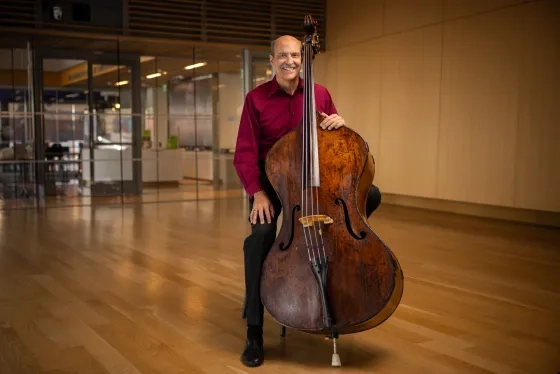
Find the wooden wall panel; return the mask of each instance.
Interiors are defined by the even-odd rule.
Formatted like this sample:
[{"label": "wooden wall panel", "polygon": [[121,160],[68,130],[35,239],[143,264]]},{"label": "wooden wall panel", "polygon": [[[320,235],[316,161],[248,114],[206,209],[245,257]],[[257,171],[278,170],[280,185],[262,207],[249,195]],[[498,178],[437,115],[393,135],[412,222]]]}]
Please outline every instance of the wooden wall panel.
[{"label": "wooden wall panel", "polygon": [[[83,38],[103,39],[110,35],[113,41],[115,35],[125,35],[127,39],[141,42],[153,39],[207,42],[240,46],[268,46],[271,40],[286,33],[302,38],[304,34],[303,22],[305,15],[310,14],[319,22],[319,28],[324,37],[326,25],[325,16],[326,0],[139,0],[112,1],[108,0],[82,0],[78,2],[91,6],[91,19],[79,21],[73,19],[72,1],[36,0],[0,0],[0,26],[12,27],[17,31],[22,30],[25,34],[46,35],[60,35],[59,32],[80,33]],[[63,15],[61,20],[53,20],[50,8],[54,5],[62,6]]]},{"label": "wooden wall panel", "polygon": [[444,31],[440,131],[439,136],[438,197],[443,199],[508,206],[514,205],[515,155],[517,120],[520,33],[519,28],[522,12],[521,8],[508,8],[498,12],[466,18],[446,23]]},{"label": "wooden wall panel", "polygon": [[190,0],[177,1],[173,0],[129,0],[129,20],[130,34],[142,36],[160,35],[170,38],[180,37],[190,39],[223,43],[233,43],[267,45],[272,39],[285,34],[290,34],[299,38],[304,36],[303,22],[305,14],[312,14],[319,23],[320,30],[325,30],[325,0],[243,0],[214,0],[210,1]]},{"label": "wooden wall panel", "polygon": [[390,36],[382,39],[381,80],[381,113],[380,150],[378,170],[379,179],[383,181],[384,190],[391,193],[429,197],[436,197],[436,178],[440,91],[442,26],[441,24]]},{"label": "wooden wall panel", "polygon": [[523,30],[521,52],[517,142],[515,164],[515,207],[560,212],[560,39],[560,30],[556,33],[551,33],[560,18],[560,3],[556,0],[548,0],[535,2],[524,7],[525,21],[519,26]]},{"label": "wooden wall panel", "polygon": [[442,22],[443,12],[443,0],[392,0],[384,2],[383,19],[383,34],[389,34],[396,33],[420,27]]},{"label": "wooden wall panel", "polygon": [[378,37],[382,35],[383,20],[383,8],[385,1],[381,0],[353,1],[326,0],[326,22],[327,26],[326,33],[326,37],[328,40],[328,50],[332,50],[346,47],[373,38]]},{"label": "wooden wall panel", "polygon": [[338,51],[334,51],[324,52],[316,55],[314,62],[314,76],[315,82],[324,86],[329,90],[335,101],[335,105],[339,108],[339,103],[337,102],[338,92],[337,86],[338,58]]},{"label": "wooden wall panel", "polygon": [[[274,38],[286,34],[292,35],[298,38],[303,38],[305,34],[303,24],[305,15],[311,14],[318,23],[318,32],[322,37],[321,48],[324,48],[328,42],[328,38],[325,37],[326,22],[325,15],[326,0],[307,0],[303,1],[299,0],[269,0],[271,3],[271,23],[272,27],[269,32]],[[264,4],[263,0],[259,0],[258,8],[261,8]],[[244,22],[249,21],[244,18]]]},{"label": "wooden wall panel", "polygon": [[[349,127],[353,128],[364,138],[376,160],[379,156],[379,138],[380,96],[381,92],[380,77],[381,49],[380,42],[375,40],[367,43],[362,43],[338,50],[337,69],[338,73],[337,77],[336,90],[332,93],[340,115],[344,118]],[[365,70],[369,74],[362,74]]]},{"label": "wooden wall panel", "polygon": [[5,1],[0,1],[0,26],[6,27],[23,25],[29,27],[29,25],[33,23],[36,18],[37,5],[35,0],[21,0]]},{"label": "wooden wall panel", "polygon": [[[364,134],[370,144],[377,144],[377,181],[384,193],[417,197],[435,197],[441,200],[552,212],[560,212],[560,147],[556,145],[560,137],[560,48],[560,2],[556,0],[476,0],[468,2],[445,0],[441,3],[442,21],[437,21],[438,2],[427,0],[416,2],[401,0],[380,3],[363,0],[349,0],[344,2],[329,1],[327,5],[328,33],[331,44],[318,71],[333,95],[341,112],[359,133]],[[378,123],[372,127],[354,120],[354,116],[365,111],[379,114]],[[351,88],[352,83],[372,85],[369,91]],[[365,50],[371,51],[369,64],[359,60]],[[438,34],[442,44],[435,44]]]},{"label": "wooden wall panel", "polygon": [[460,0],[444,0],[443,9],[445,20],[451,20],[457,18],[476,15],[477,14],[515,5],[528,0],[470,0],[466,1]]}]

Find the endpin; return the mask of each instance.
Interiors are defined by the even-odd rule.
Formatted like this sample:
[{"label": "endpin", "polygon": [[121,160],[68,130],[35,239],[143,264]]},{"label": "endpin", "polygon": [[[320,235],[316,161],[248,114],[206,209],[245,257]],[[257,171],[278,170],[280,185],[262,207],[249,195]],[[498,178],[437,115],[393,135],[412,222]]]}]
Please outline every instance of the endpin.
[{"label": "endpin", "polygon": [[332,359],[331,366],[336,367],[341,367],[341,363],[340,358],[337,352],[336,347],[337,349],[336,342],[337,338],[333,338],[333,348],[334,352],[332,356]]},{"label": "endpin", "polygon": [[341,367],[341,362],[339,354],[337,352],[337,341],[338,335],[335,331],[331,336],[326,336],[325,339],[332,339],[333,341],[333,353],[331,362],[331,366],[334,367]]}]

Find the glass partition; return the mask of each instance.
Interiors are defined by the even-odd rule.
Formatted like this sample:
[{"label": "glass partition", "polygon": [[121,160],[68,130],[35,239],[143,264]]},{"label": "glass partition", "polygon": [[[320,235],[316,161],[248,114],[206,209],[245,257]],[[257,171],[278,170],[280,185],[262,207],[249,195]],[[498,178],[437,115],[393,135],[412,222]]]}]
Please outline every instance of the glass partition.
[{"label": "glass partition", "polygon": [[230,60],[213,61],[211,57],[193,50],[191,56],[183,58],[169,57],[153,57],[143,56],[142,75],[144,119],[143,123],[144,137],[143,153],[144,157],[144,166],[154,177],[144,183],[145,189],[145,199],[164,201],[237,197],[242,196],[242,189],[233,166],[233,154],[243,100],[241,89],[241,61],[238,53],[232,54]]},{"label": "glass partition", "polygon": [[38,186],[41,193],[38,197],[39,203],[48,206],[89,204],[93,202],[114,204],[123,202],[123,197],[137,192],[133,159],[134,149],[133,113],[140,109],[134,108],[133,91],[133,71],[136,67],[131,59],[128,64],[111,63],[117,58],[109,56],[99,59],[82,59],[59,57],[49,57],[49,52],[37,53],[36,59],[38,63],[36,75],[42,77],[41,84],[37,85],[40,108],[39,119],[42,125],[42,147],[35,160],[39,175]]},{"label": "glass partition", "polygon": [[133,167],[133,114],[141,108],[134,109],[132,97],[132,66],[128,65],[106,64],[91,64],[91,78],[89,84],[90,94],[90,103],[85,120],[86,127],[88,131],[87,145],[82,149],[84,192],[84,196],[102,197],[107,196],[122,196],[134,193],[135,185]]},{"label": "glass partition", "polygon": [[72,198],[81,195],[81,182],[82,178],[80,159],[84,142],[88,134],[87,117],[89,98],[87,79],[88,64],[86,60],[62,59],[43,59],[42,64],[42,93],[41,97],[44,153],[44,180],[44,197],[59,197]]},{"label": "glass partition", "polygon": [[[80,50],[80,39],[60,40],[60,45],[72,45],[71,49],[51,48],[44,42],[37,42],[31,47],[0,49],[0,209],[145,202],[233,198],[243,198],[243,189],[233,166],[233,155],[244,100],[242,51],[235,49],[192,48],[173,52],[171,56],[146,53],[123,52],[120,43],[96,43],[100,50]],[[251,89],[273,77],[266,54],[251,61]],[[142,47],[149,53],[151,45]]]},{"label": "glass partition", "polygon": [[33,108],[32,62],[30,45],[22,45],[15,48],[8,48],[0,49],[0,209],[10,209],[27,208],[37,206],[34,197],[37,193],[33,160],[35,151],[35,142]]}]

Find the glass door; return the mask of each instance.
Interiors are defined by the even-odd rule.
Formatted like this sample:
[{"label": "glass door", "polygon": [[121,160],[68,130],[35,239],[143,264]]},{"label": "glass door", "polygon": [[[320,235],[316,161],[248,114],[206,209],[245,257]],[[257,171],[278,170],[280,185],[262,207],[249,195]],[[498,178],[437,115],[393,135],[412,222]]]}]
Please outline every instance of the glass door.
[{"label": "glass door", "polygon": [[121,203],[125,195],[141,194],[141,128],[139,83],[139,58],[87,52],[79,53],[75,51],[38,51],[37,60],[40,64],[39,75],[43,78],[37,88],[36,98],[40,101],[39,108],[41,112],[42,131],[38,135],[38,140],[43,142],[42,154],[37,155],[38,184],[47,205],[51,203],[70,205],[89,204],[93,198],[108,203]]},{"label": "glass door", "polygon": [[89,107],[88,72],[88,61],[83,59],[44,58],[42,62],[41,107],[43,130],[39,142],[43,145],[41,159],[38,163],[41,175],[42,195],[49,198],[60,197],[70,198],[82,196],[81,151],[83,147],[87,131],[85,118]]},{"label": "glass door", "polygon": [[33,207],[35,203],[35,176],[33,168],[33,163],[35,143],[33,109],[32,60],[31,62],[32,51],[30,45],[16,43],[6,48],[0,48],[0,211],[7,210]]},{"label": "glass door", "polygon": [[135,193],[135,187],[133,169],[133,130],[132,83],[132,65],[102,64],[90,63],[92,71],[90,85],[92,94],[90,100],[89,115],[87,119],[88,129],[88,135],[92,134],[88,147],[84,149],[84,159],[92,160],[89,164],[90,168],[85,168],[88,172],[85,180],[93,196],[121,196]]}]

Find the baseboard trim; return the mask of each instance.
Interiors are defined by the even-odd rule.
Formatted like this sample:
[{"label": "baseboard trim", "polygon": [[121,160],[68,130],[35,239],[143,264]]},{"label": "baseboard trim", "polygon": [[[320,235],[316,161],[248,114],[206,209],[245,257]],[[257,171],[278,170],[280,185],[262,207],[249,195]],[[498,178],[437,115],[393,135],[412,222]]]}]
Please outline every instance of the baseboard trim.
[{"label": "baseboard trim", "polygon": [[382,197],[383,204],[387,204],[431,210],[487,218],[532,224],[542,226],[547,226],[560,228],[560,212],[555,212],[531,210],[515,208],[485,205],[445,200],[384,193]]},{"label": "baseboard trim", "polygon": [[143,182],[143,187],[152,188],[175,188],[179,187],[179,181],[163,181],[155,182],[149,181],[151,182]]}]

